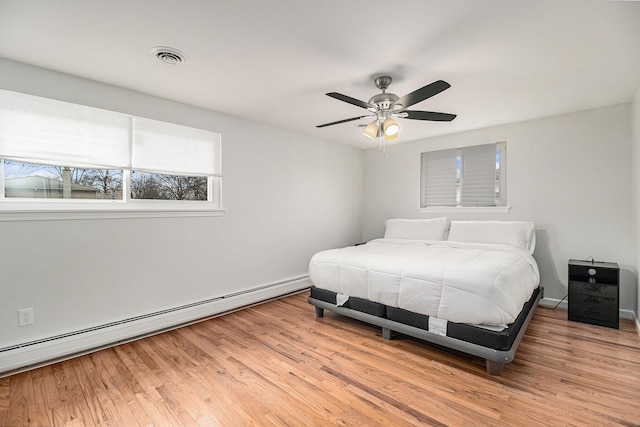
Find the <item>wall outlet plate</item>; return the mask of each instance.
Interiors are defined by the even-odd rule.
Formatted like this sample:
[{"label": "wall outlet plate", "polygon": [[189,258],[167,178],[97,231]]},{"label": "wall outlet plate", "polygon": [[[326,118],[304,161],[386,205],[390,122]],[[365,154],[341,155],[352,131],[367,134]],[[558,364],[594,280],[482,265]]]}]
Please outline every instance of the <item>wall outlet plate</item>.
[{"label": "wall outlet plate", "polygon": [[19,325],[20,327],[30,325],[34,323],[34,312],[33,308],[24,308],[26,309],[22,309],[18,310],[19,320]]}]

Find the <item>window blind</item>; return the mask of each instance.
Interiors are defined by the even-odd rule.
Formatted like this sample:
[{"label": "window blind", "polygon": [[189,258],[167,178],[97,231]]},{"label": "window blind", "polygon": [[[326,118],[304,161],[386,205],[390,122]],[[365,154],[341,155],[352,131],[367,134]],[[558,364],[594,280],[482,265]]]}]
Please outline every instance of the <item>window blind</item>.
[{"label": "window blind", "polygon": [[456,161],[457,153],[457,149],[449,149],[422,153],[422,176],[423,174],[422,203],[422,207],[433,206],[456,206],[457,202]]},{"label": "window blind", "polygon": [[171,174],[195,176],[221,176],[220,155],[220,134],[203,130],[147,119],[135,117],[133,124],[133,137],[132,166],[133,170]]},{"label": "window blind", "polygon": [[0,90],[0,157],[23,162],[86,168],[127,169],[186,176],[221,176],[221,135],[217,133],[75,104],[8,91]]},{"label": "window blind", "polygon": [[496,144],[485,144],[483,145],[474,146],[462,148],[462,179],[461,202],[462,206],[495,206],[496,166]]},{"label": "window blind", "polygon": [[124,114],[4,90],[0,90],[0,156],[7,159],[31,163],[41,163],[62,166],[105,168],[130,168],[131,136],[131,117]]}]

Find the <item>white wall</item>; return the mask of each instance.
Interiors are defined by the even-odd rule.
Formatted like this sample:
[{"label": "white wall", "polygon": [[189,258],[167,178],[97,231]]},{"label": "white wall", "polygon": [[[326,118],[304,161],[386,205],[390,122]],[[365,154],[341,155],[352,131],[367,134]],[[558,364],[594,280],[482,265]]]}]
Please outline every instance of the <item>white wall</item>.
[{"label": "white wall", "polygon": [[531,220],[536,222],[537,244],[534,255],[541,269],[541,280],[547,298],[561,300],[567,293],[567,263],[570,258],[585,258],[591,256],[598,260],[618,262],[621,267],[621,308],[631,310],[636,309],[636,261],[633,256],[631,182],[630,105],[620,105],[612,107],[494,127],[387,147],[384,157],[377,149],[366,150],[364,160],[365,187],[363,236],[365,240],[383,236],[384,221],[389,218],[427,218],[439,215],[419,213],[420,178],[420,152],[502,141],[507,141],[507,195],[511,210],[507,213],[458,213],[446,214],[451,219]]},{"label": "white wall", "polygon": [[[632,114],[632,149],[633,179],[632,183],[633,221],[633,234],[634,252],[635,256],[634,263],[636,274],[640,271],[640,86],[638,86],[632,102],[632,106],[631,110]],[[637,302],[636,321],[638,332],[640,334],[640,290],[637,294]]]},{"label": "white wall", "polygon": [[[0,221],[0,348],[224,295],[306,275],[310,257],[318,250],[351,244],[361,239],[362,196],[363,192],[362,151],[356,149],[197,108],[62,74],[0,59],[0,88],[58,99],[155,119],[221,132],[223,144],[223,200],[227,213],[222,217],[31,221]],[[34,307],[36,323],[32,326],[18,327],[17,309]]]}]

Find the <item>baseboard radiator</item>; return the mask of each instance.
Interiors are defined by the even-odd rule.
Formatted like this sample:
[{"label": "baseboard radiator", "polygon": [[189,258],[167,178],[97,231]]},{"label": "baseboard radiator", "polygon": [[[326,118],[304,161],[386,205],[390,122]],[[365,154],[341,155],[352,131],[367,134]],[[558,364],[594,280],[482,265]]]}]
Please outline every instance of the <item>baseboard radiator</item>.
[{"label": "baseboard radiator", "polygon": [[0,348],[0,378],[46,365],[164,332],[204,320],[307,289],[312,286],[307,275],[269,284],[243,291],[117,321],[28,342]]}]

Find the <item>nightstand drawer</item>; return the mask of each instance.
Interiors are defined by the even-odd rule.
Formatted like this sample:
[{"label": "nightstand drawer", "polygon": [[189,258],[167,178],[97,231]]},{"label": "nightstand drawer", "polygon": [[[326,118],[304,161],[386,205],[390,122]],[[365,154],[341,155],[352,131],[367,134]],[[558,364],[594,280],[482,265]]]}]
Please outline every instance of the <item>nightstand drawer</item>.
[{"label": "nightstand drawer", "polygon": [[618,288],[616,285],[612,285],[597,283],[590,283],[579,281],[574,280],[569,282],[569,288],[571,293],[579,293],[589,295],[605,297],[616,298],[618,297]]},{"label": "nightstand drawer", "polygon": [[[619,270],[616,268],[604,267],[602,263],[594,263],[596,264],[580,265],[569,265],[569,277],[576,281],[585,282],[591,282],[609,284],[618,284]],[[612,264],[611,262],[606,264]]]},{"label": "nightstand drawer", "polygon": [[605,322],[618,322],[618,303],[616,298],[612,298],[596,297],[591,295],[575,294],[571,294],[569,300],[569,309],[572,317],[595,320],[599,320]]}]

